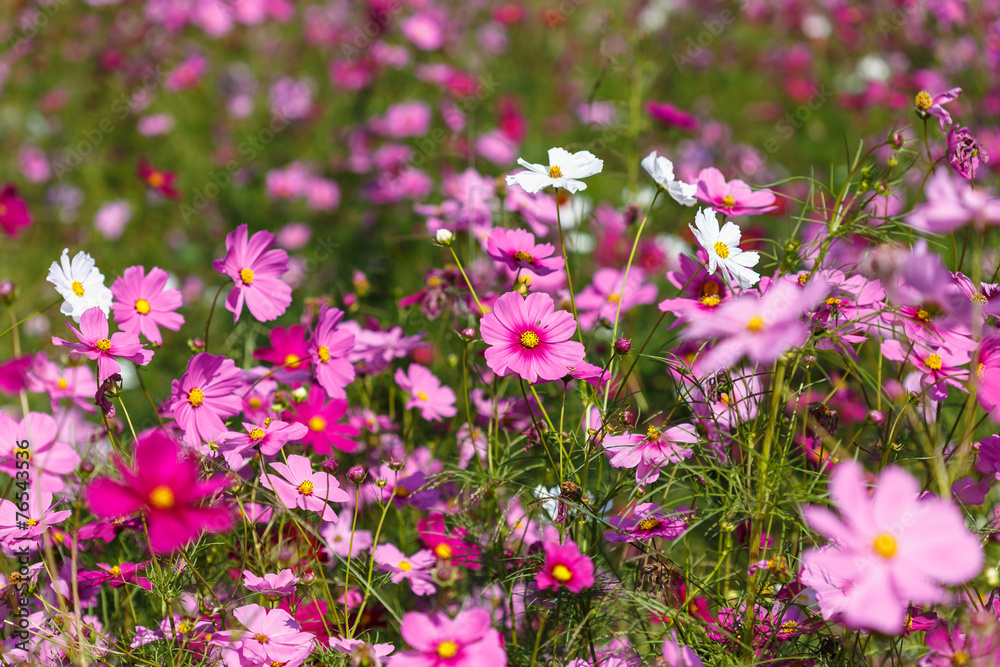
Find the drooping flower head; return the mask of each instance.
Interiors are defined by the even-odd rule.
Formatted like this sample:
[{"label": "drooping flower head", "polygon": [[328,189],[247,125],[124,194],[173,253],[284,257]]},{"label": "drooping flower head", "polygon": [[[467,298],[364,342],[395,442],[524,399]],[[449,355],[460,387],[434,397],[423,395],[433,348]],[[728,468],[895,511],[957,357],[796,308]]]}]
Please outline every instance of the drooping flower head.
[{"label": "drooping flower head", "polygon": [[152,343],[160,346],[163,341],[158,327],[163,327],[173,331],[178,331],[185,321],[183,316],[175,312],[182,304],[182,296],[180,290],[165,288],[170,275],[166,271],[158,267],[153,267],[146,276],[142,265],[127,267],[121,277],[115,280],[111,287],[111,292],[115,300],[112,305],[115,321],[122,330],[129,333],[140,334]]},{"label": "drooping flower head", "polygon": [[288,256],[285,250],[274,248],[275,236],[267,231],[260,231],[248,238],[248,226],[244,223],[226,237],[227,254],[224,258],[214,260],[213,266],[216,271],[230,277],[235,284],[227,296],[226,309],[234,313],[234,323],[239,319],[245,302],[253,317],[262,322],[274,320],[283,314],[292,301],[292,287],[279,278],[288,270]]},{"label": "drooping flower head", "polygon": [[954,172],[966,179],[972,180],[977,172],[981,173],[979,165],[989,163],[989,155],[985,148],[972,134],[968,128],[958,128],[954,125],[948,133],[948,160]]},{"label": "drooping flower head", "polygon": [[653,151],[641,161],[641,165],[654,181],[676,201],[685,206],[693,206],[696,202],[697,185],[675,180],[673,162],[664,156],[658,156],[656,151]]},{"label": "drooping flower head", "polygon": [[78,323],[84,312],[94,307],[99,307],[106,317],[109,313],[113,299],[112,292],[104,284],[104,277],[89,254],[81,251],[76,254],[70,262],[68,249],[64,249],[59,262],[52,262],[46,280],[54,285],[57,291],[65,300],[60,309],[61,313],[70,317]]},{"label": "drooping flower head", "polygon": [[506,177],[507,186],[519,185],[528,193],[536,193],[549,186],[566,189],[569,193],[575,193],[586,189],[586,184],[578,179],[584,178],[600,173],[603,169],[603,162],[587,150],[571,154],[563,148],[552,148],[548,150],[549,165],[527,163],[523,158],[518,158],[518,163],[527,170]]}]

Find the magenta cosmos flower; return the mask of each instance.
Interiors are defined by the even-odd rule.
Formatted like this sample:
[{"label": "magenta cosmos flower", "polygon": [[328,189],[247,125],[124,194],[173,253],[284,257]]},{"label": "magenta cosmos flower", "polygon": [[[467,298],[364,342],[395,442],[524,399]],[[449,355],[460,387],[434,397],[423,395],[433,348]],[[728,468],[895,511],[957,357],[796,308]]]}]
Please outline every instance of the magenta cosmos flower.
[{"label": "magenta cosmos flower", "polygon": [[863,467],[855,462],[849,461],[839,464],[830,479],[830,493],[840,516],[823,507],[810,506],[803,508],[803,516],[810,527],[832,542],[828,546],[806,550],[800,577],[802,584],[815,589],[824,620],[834,618],[852,628],[873,630],[888,634],[897,634],[903,631],[909,603],[924,605],[945,601],[947,593],[940,586],[963,584],[979,574],[984,558],[980,540],[967,530],[962,514],[952,503],[933,496],[922,496],[918,481],[900,467],[890,466],[881,473],[871,493],[863,477]]},{"label": "magenta cosmos flower", "polygon": [[308,428],[301,423],[290,424],[280,420],[266,419],[263,424],[243,422],[244,432],[230,431],[217,435],[218,452],[224,457],[231,470],[239,470],[247,462],[242,453],[253,447],[259,447],[260,452],[267,457],[277,454],[287,442],[299,440],[307,434]]},{"label": "magenta cosmos flower", "polygon": [[592,284],[588,285],[576,298],[579,320],[582,327],[588,330],[593,328],[602,320],[612,323],[617,322],[620,314],[624,314],[635,306],[648,304],[654,302],[658,292],[655,285],[646,283],[646,273],[641,269],[633,267],[629,270],[626,282],[626,271],[603,267],[595,272]]},{"label": "magenta cosmos flower", "polygon": [[661,430],[652,425],[649,426],[645,435],[633,433],[605,437],[602,444],[610,458],[609,464],[617,468],[634,468],[636,472],[636,483],[640,485],[655,482],[659,477],[661,467],[671,462],[677,463],[692,456],[692,450],[686,446],[699,442],[695,427],[689,423]]},{"label": "magenta cosmos flower", "polygon": [[506,230],[502,228],[495,228],[487,239],[487,253],[493,259],[504,264],[513,271],[527,269],[540,276],[545,276],[560,270],[565,266],[561,257],[552,257],[556,249],[550,244],[536,244],[534,235],[522,229]]},{"label": "magenta cosmos flower", "polygon": [[456,399],[455,393],[451,388],[442,385],[439,379],[427,368],[419,364],[411,364],[405,374],[402,369],[397,369],[394,376],[395,381],[400,388],[410,396],[405,406],[406,409],[417,408],[425,420],[434,421],[440,421],[444,418],[454,417],[457,412],[455,405]]},{"label": "magenta cosmos flower", "polygon": [[177,550],[196,538],[202,531],[225,532],[233,526],[233,514],[228,507],[196,507],[198,502],[213,495],[230,484],[224,475],[200,482],[198,462],[191,458],[181,459],[179,445],[159,430],[139,437],[135,446],[135,469],[128,468],[120,458],[115,461],[124,481],[117,482],[107,478],[94,480],[87,489],[86,495],[91,511],[101,518],[122,517],[141,510],[146,516],[151,551],[156,554],[168,553]]},{"label": "magenta cosmos flower", "polygon": [[671,513],[665,513],[657,503],[641,503],[623,513],[610,518],[609,522],[615,529],[604,533],[604,538],[610,542],[646,542],[657,537],[667,540],[675,540],[687,530],[689,518],[693,510],[688,507],[681,507]]},{"label": "magenta cosmos flower", "polygon": [[344,503],[349,500],[348,494],[341,488],[336,478],[325,472],[313,472],[310,460],[304,456],[292,455],[287,457],[287,464],[275,462],[270,464],[275,473],[262,472],[260,478],[262,484],[273,491],[286,508],[297,508],[318,513],[324,521],[335,522],[339,519],[328,502]]},{"label": "magenta cosmos flower", "polygon": [[309,431],[301,438],[304,444],[312,447],[319,454],[330,455],[334,448],[349,453],[356,450],[360,444],[351,439],[360,433],[359,429],[347,423],[338,423],[347,412],[348,404],[345,399],[333,399],[328,402],[324,401],[324,392],[318,385],[312,385],[305,401],[294,405],[294,410],[290,415],[286,413],[286,417],[291,421],[305,424]]},{"label": "magenta cosmos flower", "polygon": [[480,667],[506,665],[506,654],[502,646],[499,632],[491,627],[491,614],[485,609],[474,608],[460,612],[453,620],[439,613],[431,615],[411,611],[404,615],[400,629],[403,639],[415,650],[392,656],[389,667]]},{"label": "magenta cosmos flower", "polygon": [[19,197],[15,185],[7,184],[0,191],[0,228],[12,238],[17,238],[20,229],[31,226],[32,220],[26,201]]},{"label": "magenta cosmos flower", "polygon": [[52,336],[52,344],[72,348],[89,359],[98,361],[98,384],[102,382],[112,375],[120,372],[121,367],[116,358],[124,359],[143,366],[148,364],[154,354],[151,350],[147,350],[134,333],[120,332],[110,335],[107,317],[99,307],[93,307],[84,312],[81,317],[79,330],[66,321],[66,326],[74,332],[80,342],[74,343]]},{"label": "magenta cosmos flower", "polygon": [[182,295],[178,289],[166,289],[166,284],[169,278],[168,272],[158,267],[153,267],[146,276],[142,265],[125,268],[123,276],[115,280],[111,287],[111,292],[115,300],[112,305],[115,321],[123,331],[144,336],[148,340],[156,345],[162,345],[162,337],[159,330],[160,326],[173,331],[178,331],[185,321],[183,316],[175,312],[182,304]]},{"label": "magenta cosmos flower", "polygon": [[245,302],[253,317],[262,322],[274,320],[283,314],[292,301],[292,288],[279,278],[288,270],[288,256],[285,250],[273,248],[276,236],[266,231],[259,231],[248,239],[248,226],[244,223],[226,237],[227,254],[224,258],[215,260],[212,265],[216,271],[233,278],[234,286],[227,296],[226,309],[234,313],[234,323],[238,321]]},{"label": "magenta cosmos flower", "polygon": [[186,442],[195,446],[213,441],[215,437],[227,430],[223,420],[239,413],[241,408],[241,398],[238,392],[243,385],[242,377],[233,360],[221,355],[211,355],[207,353],[199,353],[190,360],[186,371],[182,377],[172,382],[172,396],[168,399],[167,408],[183,430]]},{"label": "magenta cosmos flower", "polygon": [[235,610],[232,615],[246,628],[218,632],[213,635],[212,644],[221,645],[223,661],[229,667],[248,666],[280,665],[284,667],[297,667],[302,664],[311,652],[315,638],[313,634],[301,631],[301,627],[289,613],[282,609],[266,609],[258,605],[246,605]]},{"label": "magenta cosmos flower", "polygon": [[316,380],[331,399],[346,399],[345,389],[355,378],[355,369],[349,358],[355,342],[355,336],[351,331],[338,327],[344,315],[341,310],[324,306],[320,312],[317,325],[308,346],[308,351],[314,366]]},{"label": "magenta cosmos flower", "polygon": [[546,558],[543,568],[536,575],[536,584],[539,591],[551,588],[556,592],[562,587],[574,593],[578,593],[594,584],[594,564],[586,555],[581,554],[575,542],[569,541],[562,545],[554,541],[543,542]]},{"label": "magenta cosmos flower", "polygon": [[716,211],[730,217],[768,212],[777,209],[775,195],[769,191],[754,191],[743,181],[738,179],[728,182],[717,168],[702,169],[698,176],[696,198],[711,207]]},{"label": "magenta cosmos flower", "polygon": [[942,106],[953,101],[962,93],[961,87],[956,87],[932,97],[927,91],[921,91],[916,95],[914,105],[917,112],[923,119],[932,116],[938,118],[941,131],[943,133],[947,131],[948,127],[952,125],[952,120],[950,114]]},{"label": "magenta cosmos flower", "polygon": [[488,366],[498,375],[505,376],[513,372],[532,384],[540,379],[548,381],[559,379],[570,374],[570,369],[584,360],[584,346],[580,343],[570,340],[575,330],[575,320],[568,311],[555,311],[553,299],[545,293],[532,293],[526,299],[516,292],[508,292],[497,299],[492,312],[485,315],[481,323],[481,334],[488,347],[485,353]]}]

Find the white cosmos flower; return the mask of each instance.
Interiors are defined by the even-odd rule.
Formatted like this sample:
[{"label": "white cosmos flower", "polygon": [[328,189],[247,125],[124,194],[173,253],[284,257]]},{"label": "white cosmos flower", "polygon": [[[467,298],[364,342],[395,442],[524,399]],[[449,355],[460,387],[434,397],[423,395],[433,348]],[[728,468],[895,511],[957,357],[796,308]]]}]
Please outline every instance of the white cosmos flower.
[{"label": "white cosmos flower", "polygon": [[746,289],[755,286],[761,277],[752,269],[759,261],[759,254],[754,251],[743,251],[738,247],[741,237],[740,227],[730,220],[720,230],[715,210],[709,209],[698,209],[695,220],[695,227],[689,226],[698,242],[707,251],[709,264],[709,273],[714,274],[718,266],[733,282],[738,282],[741,288]]},{"label": "white cosmos flower", "polygon": [[71,317],[75,321],[79,323],[81,314],[93,307],[99,307],[108,316],[113,298],[110,289],[104,285],[104,276],[96,267],[95,262],[91,256],[84,252],[78,252],[72,260],[69,259],[68,249],[64,249],[59,262],[52,262],[46,280],[54,285],[56,290],[65,300],[60,309],[63,314]]},{"label": "white cosmos flower", "polygon": [[697,190],[697,185],[690,184],[675,179],[672,161],[665,157],[657,155],[657,151],[653,151],[640,162],[642,166],[658,185],[664,189],[675,201],[686,206],[693,206],[696,202],[694,195]]},{"label": "white cosmos flower", "polygon": [[603,161],[588,151],[581,151],[572,154],[561,148],[552,148],[548,150],[549,165],[532,164],[519,157],[517,162],[528,170],[517,174],[507,175],[506,180],[508,185],[519,185],[528,193],[536,193],[549,186],[563,188],[572,193],[586,189],[587,185],[578,179],[587,177],[600,173],[603,169]]}]

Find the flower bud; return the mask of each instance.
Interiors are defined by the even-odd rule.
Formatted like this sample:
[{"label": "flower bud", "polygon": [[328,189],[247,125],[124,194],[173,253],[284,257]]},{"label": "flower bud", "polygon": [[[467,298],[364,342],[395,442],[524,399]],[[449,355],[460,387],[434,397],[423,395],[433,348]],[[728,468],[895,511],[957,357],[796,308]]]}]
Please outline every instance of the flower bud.
[{"label": "flower bud", "polygon": [[453,241],[454,235],[450,230],[444,229],[439,229],[436,233],[435,239],[439,245],[447,247],[451,245]]},{"label": "flower bud", "polygon": [[327,457],[321,464],[322,469],[330,474],[335,474],[339,468],[339,463],[336,459],[332,457]]},{"label": "flower bud", "polygon": [[877,410],[871,410],[868,415],[869,419],[874,425],[879,426],[883,425],[885,421],[885,415],[881,411]]},{"label": "flower bud", "polygon": [[361,484],[367,476],[367,472],[361,466],[352,466],[347,473],[347,479],[356,484]]},{"label": "flower bud", "polygon": [[631,344],[629,339],[623,337],[615,341],[614,346],[614,351],[619,355],[624,355],[628,354],[631,348]]},{"label": "flower bud", "polygon": [[404,463],[402,460],[395,458],[388,460],[388,466],[391,470],[395,471],[399,471],[404,467]]},{"label": "flower bud", "polygon": [[387,484],[387,480],[383,479],[376,479],[375,482],[375,486],[379,488],[384,488]]},{"label": "flower bud", "polygon": [[4,280],[0,282],[0,301],[8,305],[13,303],[16,297],[16,286],[11,280]]},{"label": "flower bud", "polygon": [[622,424],[628,428],[632,428],[636,425],[638,418],[638,410],[635,406],[629,405],[622,409],[619,417]]},{"label": "flower bud", "polygon": [[897,154],[893,153],[887,158],[886,162],[887,166],[893,168],[898,166],[899,162]]},{"label": "flower bud", "polygon": [[889,137],[889,141],[892,146],[897,149],[902,148],[904,142],[904,138],[901,132],[893,132]]},{"label": "flower bud", "polygon": [[193,352],[198,353],[206,351],[206,346],[204,340],[199,338],[189,339],[188,342],[189,347]]},{"label": "flower bud", "polygon": [[459,333],[462,338],[467,341],[472,341],[476,339],[477,335],[475,328],[471,327],[467,327],[460,332]]}]

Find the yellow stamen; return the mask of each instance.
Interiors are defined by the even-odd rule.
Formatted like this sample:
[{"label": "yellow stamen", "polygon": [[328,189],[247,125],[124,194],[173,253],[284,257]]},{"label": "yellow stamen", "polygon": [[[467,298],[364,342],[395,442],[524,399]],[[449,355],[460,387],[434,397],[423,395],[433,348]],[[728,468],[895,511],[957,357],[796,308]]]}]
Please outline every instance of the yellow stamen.
[{"label": "yellow stamen", "polygon": [[264,437],[266,432],[260,428],[253,428],[249,433],[250,437],[254,440],[258,440]]},{"label": "yellow stamen", "polygon": [[918,111],[925,112],[933,105],[933,99],[927,91],[920,91],[915,97],[914,106]]},{"label": "yellow stamen", "polygon": [[428,395],[424,392],[420,391],[416,394],[418,398],[424,401],[428,401]]},{"label": "yellow stamen", "polygon": [[829,306],[838,306],[843,302],[840,298],[831,297],[826,299],[826,304]]},{"label": "yellow stamen", "polygon": [[873,548],[877,554],[885,558],[890,558],[897,552],[897,544],[895,539],[891,535],[883,534],[878,536],[873,543]]},{"label": "yellow stamen", "polygon": [[707,296],[701,299],[702,305],[709,307],[715,307],[721,302],[719,297],[715,296]]},{"label": "yellow stamen", "polygon": [[916,314],[916,317],[924,322],[930,322],[931,317],[928,311],[923,309],[919,309]]},{"label": "yellow stamen", "polygon": [[450,559],[453,555],[453,550],[448,544],[444,543],[440,543],[435,547],[434,552],[437,557],[443,559]]},{"label": "yellow stamen", "polygon": [[552,575],[557,581],[565,583],[569,581],[573,578],[573,574],[569,569],[569,568],[562,564],[556,564],[552,570]]},{"label": "yellow stamen", "polygon": [[970,299],[973,303],[976,303],[980,305],[984,305],[989,301],[985,295],[977,293],[973,295]]},{"label": "yellow stamen", "polygon": [[550,166],[549,174],[550,178],[562,178],[562,173],[560,167],[556,166]]},{"label": "yellow stamen", "polygon": [[319,358],[321,363],[326,363],[330,360],[330,355],[328,347],[322,346],[317,350],[317,354]]},{"label": "yellow stamen", "polygon": [[984,363],[979,363],[976,371],[976,375],[978,379],[984,379],[986,374],[985,371],[986,368]]},{"label": "yellow stamen", "polygon": [[648,517],[640,522],[638,525],[639,528],[643,530],[651,530],[655,528],[659,525],[659,520],[653,517]]},{"label": "yellow stamen", "polygon": [[965,667],[969,662],[969,656],[967,652],[963,650],[959,650],[954,653],[950,663],[955,667]]},{"label": "yellow stamen", "polygon": [[797,280],[800,285],[805,285],[808,281],[811,275],[809,272],[801,272],[798,277]]},{"label": "yellow stamen", "polygon": [[308,425],[309,429],[315,432],[320,432],[325,430],[326,424],[326,420],[319,416],[314,416],[308,421]]},{"label": "yellow stamen", "polygon": [[38,521],[34,519],[29,519],[25,522],[29,527],[33,527],[37,525],[38,525]]},{"label": "yellow stamen", "polygon": [[173,507],[175,503],[175,495],[171,488],[165,485],[161,485],[153,489],[149,494],[149,502],[154,508],[161,509],[169,509]]},{"label": "yellow stamen", "polygon": [[746,326],[749,331],[754,332],[758,332],[762,330],[764,325],[763,318],[759,315],[754,315],[748,322]]},{"label": "yellow stamen", "polygon": [[730,254],[729,247],[725,244],[720,241],[715,243],[713,247],[714,251],[720,258],[724,259],[728,258]]},{"label": "yellow stamen", "polygon": [[116,565],[109,570],[109,572],[112,576],[117,577],[121,576],[121,570],[120,566]]},{"label": "yellow stamen", "polygon": [[458,653],[458,645],[454,642],[450,640],[446,640],[437,645],[437,652],[440,658],[446,659],[453,658]]},{"label": "yellow stamen", "polygon": [[727,195],[723,197],[722,203],[725,208],[732,209],[735,205],[735,198],[731,195]]},{"label": "yellow stamen", "polygon": [[250,285],[254,279],[254,273],[250,268],[241,269],[240,274],[241,281],[246,285]]},{"label": "yellow stamen", "polygon": [[153,171],[147,178],[147,182],[150,186],[155,188],[159,188],[163,185],[165,180],[163,174],[157,171]]},{"label": "yellow stamen", "polygon": [[197,407],[201,405],[204,400],[204,396],[203,391],[199,388],[194,388],[189,391],[188,396],[188,400],[189,404],[193,407]]},{"label": "yellow stamen", "polygon": [[262,400],[258,397],[252,397],[248,402],[249,407],[255,410],[259,409],[262,405]]},{"label": "yellow stamen", "polygon": [[299,368],[301,358],[294,354],[288,354],[284,360],[284,364],[287,368],[291,369],[295,369]]},{"label": "yellow stamen", "polygon": [[134,305],[136,311],[140,314],[144,315],[149,313],[151,309],[148,301],[144,299],[137,299]]},{"label": "yellow stamen", "polygon": [[936,354],[930,354],[925,360],[925,364],[929,369],[934,370],[940,370],[943,364],[942,360],[940,356]]},{"label": "yellow stamen", "polygon": [[646,439],[651,441],[658,440],[660,434],[658,429],[654,426],[650,424],[647,429]]},{"label": "yellow stamen", "polygon": [[95,342],[95,347],[102,352],[108,352],[111,348],[111,343],[109,339],[101,339]]},{"label": "yellow stamen", "polygon": [[266,644],[269,643],[269,638],[267,635],[261,634],[257,634],[255,637],[256,640],[262,644]]},{"label": "yellow stamen", "polygon": [[619,294],[613,293],[608,295],[607,300],[608,302],[613,303],[618,303],[620,300]]},{"label": "yellow stamen", "polygon": [[399,563],[398,566],[399,569],[405,572],[412,571],[412,566],[409,562],[404,560]]},{"label": "yellow stamen", "polygon": [[537,347],[540,343],[540,338],[537,333],[530,331],[524,331],[520,337],[520,342],[523,347],[529,349]]},{"label": "yellow stamen", "polygon": [[82,285],[79,281],[72,281],[71,288],[74,294],[78,297],[81,297],[86,293]]},{"label": "yellow stamen", "polygon": [[66,389],[68,385],[68,383],[65,377],[60,377],[60,378],[57,383],[57,387],[60,389]]},{"label": "yellow stamen", "polygon": [[314,487],[314,483],[310,480],[304,480],[297,488],[300,494],[308,496],[313,494]]},{"label": "yellow stamen", "polygon": [[517,251],[514,255],[514,260],[519,261],[533,263],[534,259],[532,255],[524,251]]}]

